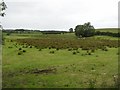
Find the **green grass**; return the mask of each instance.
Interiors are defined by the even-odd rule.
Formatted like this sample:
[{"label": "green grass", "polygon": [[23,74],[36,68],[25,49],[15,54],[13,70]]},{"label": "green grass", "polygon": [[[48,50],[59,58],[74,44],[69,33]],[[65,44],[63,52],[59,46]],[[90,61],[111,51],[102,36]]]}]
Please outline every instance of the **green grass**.
[{"label": "green grass", "polygon": [[96,31],[107,32],[118,33],[119,32],[118,28],[102,28],[100,29],[96,29]]},{"label": "green grass", "polygon": [[[7,36],[6,41],[4,46],[3,44],[3,61],[2,59],[3,67],[3,88],[37,88],[53,88],[57,87],[58,88],[90,88],[95,87],[99,88],[103,87],[113,87],[115,86],[115,82],[113,76],[118,74],[118,58],[117,51],[118,53],[118,48],[108,48],[108,51],[97,50],[91,55],[86,55],[86,51],[84,51],[79,48],[79,53],[73,55],[73,51],[69,51],[66,49],[58,50],[58,51],[54,49],[49,49],[47,48],[40,51],[37,49],[33,47],[34,48],[22,48],[22,50],[26,50],[27,51],[21,54],[23,55],[18,55],[19,49],[21,46],[19,45],[18,44],[16,48],[13,44],[16,42],[9,42],[8,43],[9,39],[22,38],[22,36],[13,37],[16,35],[12,36]],[[40,38],[55,38],[53,37],[60,38],[71,38],[75,39],[72,33],[67,35],[55,35],[43,36]],[[42,73],[32,73],[37,69],[43,70],[52,69],[50,68],[54,68],[57,70],[53,73],[54,72]],[[53,54],[48,52],[55,51],[55,53]],[[13,48],[8,48],[8,47],[12,47]]]},{"label": "green grass", "polygon": [[34,34],[30,33],[32,34],[20,34],[12,33],[12,34],[8,36],[8,35],[5,34],[7,33],[3,33],[3,34],[6,38],[13,39],[20,38],[18,39],[25,38],[42,38],[40,39],[44,38],[42,39],[47,38],[58,38],[71,39],[76,39],[76,37],[74,33],[70,33],[60,34],[45,34],[45,35],[39,32],[37,34],[33,33]]},{"label": "green grass", "polygon": [[110,36],[94,36],[91,38],[101,39],[114,40],[119,40],[119,38]]}]

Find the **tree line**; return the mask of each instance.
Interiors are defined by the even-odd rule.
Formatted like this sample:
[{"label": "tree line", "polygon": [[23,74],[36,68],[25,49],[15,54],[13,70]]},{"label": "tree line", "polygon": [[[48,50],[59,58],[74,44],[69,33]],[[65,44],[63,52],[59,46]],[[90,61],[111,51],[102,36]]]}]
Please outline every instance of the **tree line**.
[{"label": "tree line", "polygon": [[90,22],[86,22],[88,23],[84,23],[83,25],[77,25],[74,30],[74,31],[73,30],[71,27],[69,30],[69,32],[73,32],[75,33],[75,35],[79,38],[86,37],[90,37],[96,35],[100,35],[109,36],[116,37],[120,37],[120,33],[119,32],[117,33],[108,32],[96,31],[94,27],[95,26],[92,26]]}]

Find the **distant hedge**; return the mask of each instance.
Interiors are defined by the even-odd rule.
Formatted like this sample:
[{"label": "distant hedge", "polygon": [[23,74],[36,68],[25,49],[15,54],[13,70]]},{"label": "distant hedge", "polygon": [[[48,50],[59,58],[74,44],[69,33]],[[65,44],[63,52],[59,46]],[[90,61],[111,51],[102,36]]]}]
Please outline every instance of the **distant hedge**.
[{"label": "distant hedge", "polygon": [[42,34],[61,34],[68,33],[66,31],[41,31]]}]

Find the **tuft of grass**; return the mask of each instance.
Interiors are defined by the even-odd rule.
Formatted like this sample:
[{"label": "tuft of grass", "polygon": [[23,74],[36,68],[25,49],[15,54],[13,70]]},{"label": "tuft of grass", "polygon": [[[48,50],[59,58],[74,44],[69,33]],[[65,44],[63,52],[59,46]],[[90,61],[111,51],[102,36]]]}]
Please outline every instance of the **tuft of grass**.
[{"label": "tuft of grass", "polygon": [[8,48],[14,48],[10,46],[9,46]]},{"label": "tuft of grass", "polygon": [[40,47],[39,51],[43,50],[41,49]]},{"label": "tuft of grass", "polygon": [[88,54],[88,55],[92,55],[90,51]]},{"label": "tuft of grass", "polygon": [[51,49],[51,47],[48,48]]},{"label": "tuft of grass", "polygon": [[95,51],[95,49],[92,49],[91,52],[94,53]]},{"label": "tuft of grass", "polygon": [[56,48],[57,52],[59,49],[60,48]]},{"label": "tuft of grass", "polygon": [[22,50],[22,48],[19,48],[19,50]]},{"label": "tuft of grass", "polygon": [[75,52],[80,53],[78,50]]},{"label": "tuft of grass", "polygon": [[72,51],[72,48],[69,48],[68,51]]},{"label": "tuft of grass", "polygon": [[32,48],[32,46],[29,47]]},{"label": "tuft of grass", "polygon": [[23,50],[23,52],[26,52],[26,50]]},{"label": "tuft of grass", "polygon": [[95,78],[93,79],[89,79],[89,88],[95,88],[96,84],[96,82],[97,82]]},{"label": "tuft of grass", "polygon": [[22,55],[22,52],[18,52],[18,55]]},{"label": "tuft of grass", "polygon": [[74,50],[73,55],[77,54]]},{"label": "tuft of grass", "polygon": [[56,52],[54,51],[50,51],[51,54],[54,54]]}]

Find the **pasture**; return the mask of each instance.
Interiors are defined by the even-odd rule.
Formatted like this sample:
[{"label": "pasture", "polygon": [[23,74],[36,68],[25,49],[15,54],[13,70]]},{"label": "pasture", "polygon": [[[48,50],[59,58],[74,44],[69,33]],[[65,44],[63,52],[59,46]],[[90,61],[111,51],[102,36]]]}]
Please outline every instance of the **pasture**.
[{"label": "pasture", "polygon": [[107,32],[118,33],[120,31],[118,29],[120,28],[99,28],[101,29],[96,29],[96,31]]},{"label": "pasture", "polygon": [[102,36],[96,36],[88,38],[83,39],[79,39],[73,34],[75,33],[68,33],[56,35],[55,34],[51,35],[44,35],[40,33],[28,34],[14,34],[16,33],[9,35],[9,36],[4,33],[5,41],[4,41],[2,57],[3,82],[3,88],[116,88],[118,84],[117,82],[118,80],[118,56],[119,54],[118,49],[119,47],[118,42],[118,38],[114,37]]}]

